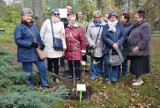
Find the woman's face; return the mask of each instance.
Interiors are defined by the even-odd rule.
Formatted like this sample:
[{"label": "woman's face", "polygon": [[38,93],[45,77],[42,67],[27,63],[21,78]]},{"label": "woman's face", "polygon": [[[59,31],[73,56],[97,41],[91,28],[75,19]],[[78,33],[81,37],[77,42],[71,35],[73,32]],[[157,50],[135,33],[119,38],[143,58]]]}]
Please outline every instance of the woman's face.
[{"label": "woman's face", "polygon": [[96,17],[95,15],[94,20],[94,21],[99,22],[101,19],[101,17]]},{"label": "woman's face", "polygon": [[128,19],[124,19],[126,18],[122,15],[120,17],[120,22],[124,24],[126,24],[127,20]]},{"label": "woman's face", "polygon": [[69,21],[69,24],[72,28],[74,26],[76,19],[76,17],[70,17],[68,21]]},{"label": "woman's face", "polygon": [[29,23],[30,21],[31,23],[33,15],[31,14],[24,14],[26,15],[22,16],[22,20],[24,20]]},{"label": "woman's face", "polygon": [[110,22],[114,22],[117,21],[117,17],[116,16],[112,16],[109,18]]},{"label": "woman's face", "polygon": [[134,19],[135,25],[137,23],[141,23],[143,20],[143,18],[138,15],[140,14],[135,14]]},{"label": "woman's face", "polygon": [[54,12],[52,15],[53,18],[58,19],[60,18],[60,13],[58,12]]},{"label": "woman's face", "polygon": [[83,18],[83,13],[82,12],[78,12],[77,14],[78,18]]}]

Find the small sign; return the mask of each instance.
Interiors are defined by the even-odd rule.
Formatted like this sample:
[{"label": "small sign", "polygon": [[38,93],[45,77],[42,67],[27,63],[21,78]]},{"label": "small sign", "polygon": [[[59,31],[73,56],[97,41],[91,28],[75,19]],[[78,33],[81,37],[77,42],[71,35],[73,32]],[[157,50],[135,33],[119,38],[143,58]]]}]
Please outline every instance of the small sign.
[{"label": "small sign", "polygon": [[86,84],[77,84],[77,91],[86,91]]},{"label": "small sign", "polygon": [[67,9],[59,9],[60,14],[60,18],[67,18]]}]

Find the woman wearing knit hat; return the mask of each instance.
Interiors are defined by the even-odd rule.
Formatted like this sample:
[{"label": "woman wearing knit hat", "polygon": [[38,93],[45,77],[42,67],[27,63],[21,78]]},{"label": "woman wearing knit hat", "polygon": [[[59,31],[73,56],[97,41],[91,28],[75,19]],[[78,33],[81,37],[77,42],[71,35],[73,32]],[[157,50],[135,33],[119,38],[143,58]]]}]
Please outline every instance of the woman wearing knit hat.
[{"label": "woman wearing knit hat", "polygon": [[33,87],[34,87],[34,81],[32,75],[32,64],[35,63],[39,71],[39,74],[42,87],[46,88],[50,88],[49,87],[46,80],[46,66],[44,61],[39,59],[38,55],[36,51],[36,47],[37,49],[38,45],[42,45],[41,46],[42,51],[44,48],[44,44],[40,37],[39,31],[38,30],[36,26],[33,22],[32,19],[33,13],[31,9],[29,8],[23,8],[21,12],[21,23],[16,26],[14,33],[14,38],[15,42],[17,45],[18,50],[17,52],[17,56],[18,62],[22,62],[23,69],[24,71],[29,73],[30,75],[27,79],[29,84]]},{"label": "woman wearing knit hat", "polygon": [[[61,58],[62,57],[64,52],[66,48],[65,33],[64,26],[63,22],[60,21],[60,16],[59,9],[57,8],[53,8],[51,12],[51,19],[47,19],[43,24],[41,28],[40,33],[41,37],[44,42],[45,46],[46,46],[44,50],[47,54],[47,61],[48,71],[53,72],[52,67],[53,69],[53,65],[51,64],[54,64],[54,71],[56,75],[59,75],[59,58]],[[53,35],[56,38],[58,38],[62,40],[63,46],[63,51],[55,50],[53,46]]]},{"label": "woman wearing knit hat", "polygon": [[119,66],[109,66],[107,62],[109,57],[109,50],[112,49],[114,50],[112,51],[116,53],[116,51],[114,51],[118,48],[121,48],[124,42],[125,36],[125,32],[124,28],[122,24],[118,22],[118,17],[116,13],[114,12],[110,12],[108,17],[109,21],[108,21],[107,25],[105,25],[102,32],[102,36],[101,36],[103,43],[104,41],[104,46],[105,46],[103,50],[104,58],[104,67],[105,77],[104,81],[107,82],[114,84],[116,84],[116,83],[118,79]]}]

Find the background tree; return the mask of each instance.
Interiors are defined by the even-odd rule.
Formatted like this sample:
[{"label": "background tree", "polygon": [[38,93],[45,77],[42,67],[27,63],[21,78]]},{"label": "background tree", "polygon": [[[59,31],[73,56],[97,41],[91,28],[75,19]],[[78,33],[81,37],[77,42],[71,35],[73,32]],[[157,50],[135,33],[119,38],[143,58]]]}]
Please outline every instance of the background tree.
[{"label": "background tree", "polygon": [[44,21],[43,16],[42,5],[41,0],[33,0],[33,4],[34,16],[36,24],[40,31],[40,29]]}]

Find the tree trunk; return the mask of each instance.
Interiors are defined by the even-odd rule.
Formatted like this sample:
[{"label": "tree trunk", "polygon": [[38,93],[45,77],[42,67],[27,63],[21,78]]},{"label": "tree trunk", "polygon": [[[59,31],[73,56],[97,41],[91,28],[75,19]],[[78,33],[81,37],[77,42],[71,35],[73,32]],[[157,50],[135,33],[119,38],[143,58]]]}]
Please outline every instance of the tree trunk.
[{"label": "tree trunk", "polygon": [[43,17],[42,9],[41,0],[33,0],[34,16],[34,18],[37,26],[40,31],[40,29],[42,25],[44,20]]}]

